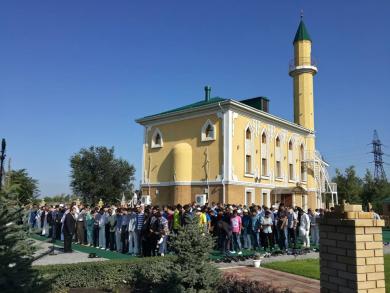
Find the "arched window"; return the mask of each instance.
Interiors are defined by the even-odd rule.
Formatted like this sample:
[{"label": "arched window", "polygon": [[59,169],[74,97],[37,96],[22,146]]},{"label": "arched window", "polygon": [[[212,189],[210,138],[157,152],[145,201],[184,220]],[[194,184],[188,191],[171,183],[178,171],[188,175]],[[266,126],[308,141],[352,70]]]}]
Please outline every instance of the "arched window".
[{"label": "arched window", "polygon": [[301,144],[300,149],[300,161],[304,161],[304,148],[303,144]]},{"label": "arched window", "polygon": [[201,141],[208,141],[215,140],[215,127],[211,121],[209,120],[207,120],[203,126],[201,132]]},{"label": "arched window", "polygon": [[291,140],[290,140],[288,145],[288,149],[292,151],[293,149],[293,144]]},{"label": "arched window", "polygon": [[249,127],[246,129],[246,138],[247,140],[251,140],[251,131]]},{"label": "arched window", "polygon": [[275,143],[276,147],[280,147],[280,139],[278,136],[275,141]]},{"label": "arched window", "polygon": [[213,134],[214,130],[213,127],[210,125],[208,125],[206,129],[205,135],[206,133],[206,138],[213,138],[214,136],[214,132]]},{"label": "arched window", "polygon": [[245,175],[253,177],[254,172],[253,171],[253,151],[254,147],[252,137],[252,132],[250,128],[250,126],[248,126],[245,131]]},{"label": "arched window", "polygon": [[267,142],[267,138],[265,132],[263,132],[262,137],[262,144],[266,144]]},{"label": "arched window", "polygon": [[161,145],[161,138],[160,134],[157,134],[155,137],[155,145]]},{"label": "arched window", "polygon": [[160,130],[158,129],[156,129],[153,134],[151,143],[151,147],[154,148],[161,148],[163,145],[163,138]]}]

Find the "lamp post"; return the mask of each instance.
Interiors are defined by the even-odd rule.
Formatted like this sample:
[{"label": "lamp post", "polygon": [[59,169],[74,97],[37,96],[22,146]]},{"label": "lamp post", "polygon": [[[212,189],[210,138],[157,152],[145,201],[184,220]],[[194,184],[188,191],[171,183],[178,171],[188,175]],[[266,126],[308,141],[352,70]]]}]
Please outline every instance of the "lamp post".
[{"label": "lamp post", "polygon": [[3,137],[1,145],[0,160],[0,192],[2,188],[3,172],[3,165],[6,155],[5,156],[6,142],[4,138]]}]

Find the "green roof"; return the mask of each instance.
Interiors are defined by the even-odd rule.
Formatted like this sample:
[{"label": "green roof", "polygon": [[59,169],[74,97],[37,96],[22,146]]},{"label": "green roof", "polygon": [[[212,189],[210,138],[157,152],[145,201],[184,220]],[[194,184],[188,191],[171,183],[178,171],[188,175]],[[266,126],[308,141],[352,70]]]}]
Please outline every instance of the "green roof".
[{"label": "green roof", "polygon": [[312,41],[309,34],[307,29],[303,21],[304,20],[301,20],[297,31],[293,42],[294,44],[296,41],[307,40]]},{"label": "green roof", "polygon": [[226,99],[218,97],[213,97],[208,100],[204,100],[194,103],[184,106],[170,110],[156,114],[144,117],[144,118],[141,119],[148,118],[150,118],[156,116],[182,111],[182,110],[193,109],[203,106],[217,103],[221,102],[226,100]]}]

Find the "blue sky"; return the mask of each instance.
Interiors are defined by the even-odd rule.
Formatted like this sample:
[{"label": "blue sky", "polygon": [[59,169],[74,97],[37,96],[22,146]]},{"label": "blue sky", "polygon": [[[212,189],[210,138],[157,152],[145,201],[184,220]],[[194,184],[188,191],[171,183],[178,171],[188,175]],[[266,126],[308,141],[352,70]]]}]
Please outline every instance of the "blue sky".
[{"label": "blue sky", "polygon": [[[69,157],[81,148],[93,145],[114,146],[117,154],[135,165],[137,169],[137,182],[140,178],[142,129],[133,119],[197,101],[203,98],[203,85],[212,85],[212,95],[238,99],[264,95],[271,99],[271,113],[292,120],[293,114],[292,80],[288,75],[288,63],[293,55],[292,41],[299,22],[300,9],[304,9],[304,19],[313,40],[313,54],[318,63],[319,71],[315,79],[315,118],[317,134],[317,146],[334,168],[345,168],[353,163],[362,175],[366,167],[372,169],[369,143],[372,138],[373,130],[377,129],[383,143],[390,145],[390,32],[390,1],[267,1],[199,0],[129,1],[75,0],[59,1],[2,1],[0,7],[0,137],[6,137],[13,168],[26,168],[34,178],[39,179],[42,196],[69,192]],[[390,154],[390,146],[383,150]]]}]

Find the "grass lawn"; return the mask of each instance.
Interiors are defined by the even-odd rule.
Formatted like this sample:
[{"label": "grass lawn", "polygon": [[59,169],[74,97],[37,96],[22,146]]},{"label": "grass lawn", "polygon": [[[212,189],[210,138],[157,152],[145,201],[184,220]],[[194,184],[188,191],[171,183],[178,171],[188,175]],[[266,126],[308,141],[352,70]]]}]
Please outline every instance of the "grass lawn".
[{"label": "grass lawn", "polygon": [[[272,269],[282,271],[315,279],[320,279],[320,268],[318,259],[310,259],[306,260],[302,260],[281,262],[276,262],[265,264],[262,266]],[[386,292],[390,293],[390,255],[385,255],[385,268],[386,288]]]},{"label": "grass lawn", "polygon": [[383,229],[383,241],[386,242],[390,242],[390,229]]}]

